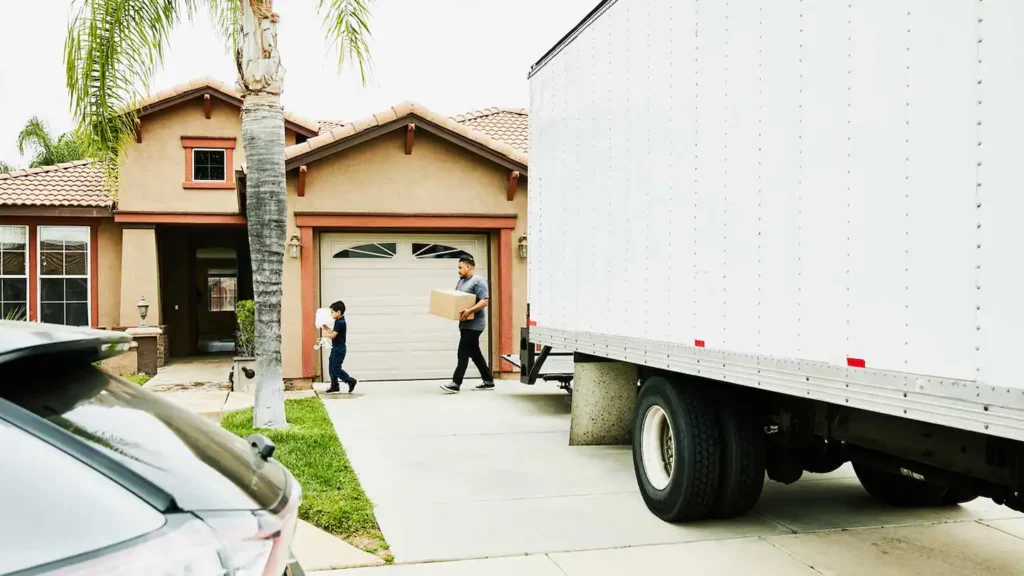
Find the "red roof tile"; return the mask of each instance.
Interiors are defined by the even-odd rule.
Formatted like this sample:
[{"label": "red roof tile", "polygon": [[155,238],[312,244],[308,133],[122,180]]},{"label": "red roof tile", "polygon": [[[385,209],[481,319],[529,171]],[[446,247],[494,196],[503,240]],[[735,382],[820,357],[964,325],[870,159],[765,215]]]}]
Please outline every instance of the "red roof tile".
[{"label": "red roof tile", "polygon": [[519,108],[501,108],[495,107],[451,117],[454,121],[486,134],[492,138],[506,143],[524,153],[529,153],[529,115],[527,110]]},{"label": "red roof tile", "polygon": [[0,206],[51,206],[111,208],[114,201],[106,185],[104,170],[86,160],[52,166],[18,170],[0,176]]}]

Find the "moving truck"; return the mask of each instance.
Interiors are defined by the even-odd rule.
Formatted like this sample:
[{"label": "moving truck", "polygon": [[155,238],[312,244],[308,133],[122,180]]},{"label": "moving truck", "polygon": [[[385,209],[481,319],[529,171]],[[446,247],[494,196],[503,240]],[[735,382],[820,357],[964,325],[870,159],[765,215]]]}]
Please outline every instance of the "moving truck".
[{"label": "moving truck", "polygon": [[950,506],[984,496],[1021,511],[1024,448],[1024,6],[1020,0],[912,0],[829,2],[822,0],[605,0],[531,69],[531,173],[529,213],[529,326],[523,334],[523,379],[536,374],[534,346],[573,353],[573,431],[597,427],[595,444],[617,427],[628,432],[640,491],[653,514],[670,521],[741,515],[757,502],[766,475],[785,484],[851,463],[866,491],[894,506]]}]

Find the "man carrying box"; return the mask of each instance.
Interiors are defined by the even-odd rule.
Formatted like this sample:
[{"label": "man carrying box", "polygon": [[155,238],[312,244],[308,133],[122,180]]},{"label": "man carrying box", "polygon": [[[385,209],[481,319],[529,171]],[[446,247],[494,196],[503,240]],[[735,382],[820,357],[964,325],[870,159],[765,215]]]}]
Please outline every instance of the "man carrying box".
[{"label": "man carrying box", "polygon": [[460,278],[456,287],[457,291],[473,294],[477,303],[459,313],[461,335],[458,351],[458,362],[451,383],[441,385],[441,389],[447,393],[454,394],[459,393],[470,358],[479,371],[483,380],[481,384],[475,387],[476,390],[494,390],[493,377],[486,360],[480,348],[479,340],[486,327],[486,309],[489,297],[488,287],[485,279],[475,275],[475,262],[468,254],[459,259],[458,270]]}]

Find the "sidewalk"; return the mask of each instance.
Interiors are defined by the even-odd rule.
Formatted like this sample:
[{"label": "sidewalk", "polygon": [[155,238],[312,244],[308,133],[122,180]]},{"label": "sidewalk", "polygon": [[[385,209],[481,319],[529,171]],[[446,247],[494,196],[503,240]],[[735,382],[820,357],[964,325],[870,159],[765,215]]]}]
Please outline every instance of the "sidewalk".
[{"label": "sidewalk", "polygon": [[718,540],[678,544],[435,563],[397,565],[385,567],[311,573],[320,576],[607,576],[689,573],[704,576],[819,576],[825,574],[837,576],[888,576],[982,574],[989,576],[1020,575],[1020,557],[1024,547],[1024,520],[1013,519],[880,528],[869,528],[765,537]]}]

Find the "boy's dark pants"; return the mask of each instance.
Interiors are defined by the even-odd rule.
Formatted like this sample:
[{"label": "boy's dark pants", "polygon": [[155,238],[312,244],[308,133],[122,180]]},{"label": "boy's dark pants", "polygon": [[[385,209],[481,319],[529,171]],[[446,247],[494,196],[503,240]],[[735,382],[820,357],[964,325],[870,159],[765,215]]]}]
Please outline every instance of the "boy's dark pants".
[{"label": "boy's dark pants", "polygon": [[461,335],[458,350],[458,364],[453,376],[453,382],[457,385],[461,385],[467,369],[469,360],[472,360],[480,372],[481,376],[485,382],[489,382],[493,380],[491,372],[480,348],[479,341],[483,331],[467,329],[460,329]]},{"label": "boy's dark pants", "polygon": [[341,347],[339,348],[332,348],[329,357],[329,373],[331,381],[331,388],[335,389],[339,387],[339,380],[346,383],[350,383],[352,379],[350,375],[346,373],[342,367],[347,351],[347,347]]}]

